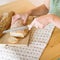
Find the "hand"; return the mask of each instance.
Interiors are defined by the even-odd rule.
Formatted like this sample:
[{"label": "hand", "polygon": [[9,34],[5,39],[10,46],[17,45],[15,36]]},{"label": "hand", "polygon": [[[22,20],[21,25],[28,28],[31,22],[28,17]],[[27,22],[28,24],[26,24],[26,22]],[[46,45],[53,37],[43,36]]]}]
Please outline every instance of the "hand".
[{"label": "hand", "polygon": [[28,14],[26,13],[24,14],[17,14],[12,17],[12,24],[14,24],[17,20],[21,18],[23,21],[24,26],[25,25],[28,17]]},{"label": "hand", "polygon": [[29,26],[29,30],[33,27],[39,28],[43,28],[48,24],[50,23],[50,19],[52,19],[48,16],[50,15],[43,15],[45,16],[41,16],[37,18],[35,18]]},{"label": "hand", "polygon": [[23,14],[21,14],[20,17],[23,21],[24,26],[25,25],[28,17],[30,15],[27,13]]},{"label": "hand", "polygon": [[41,28],[43,28],[43,24],[39,23],[39,22],[36,17],[29,26],[28,24],[29,29],[30,31],[32,27]]}]

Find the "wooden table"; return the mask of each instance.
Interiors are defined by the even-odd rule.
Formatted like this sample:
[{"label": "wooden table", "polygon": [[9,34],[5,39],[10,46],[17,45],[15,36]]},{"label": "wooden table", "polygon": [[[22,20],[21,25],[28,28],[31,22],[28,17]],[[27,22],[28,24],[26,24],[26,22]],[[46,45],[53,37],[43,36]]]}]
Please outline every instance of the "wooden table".
[{"label": "wooden table", "polygon": [[[48,44],[41,57],[40,60],[56,60],[60,59],[60,29],[56,28],[55,28],[53,33]],[[17,13],[22,13],[34,8],[35,8],[35,6],[31,4],[28,0],[18,0],[16,1],[3,6],[0,6],[0,13],[8,11],[15,11]]]}]

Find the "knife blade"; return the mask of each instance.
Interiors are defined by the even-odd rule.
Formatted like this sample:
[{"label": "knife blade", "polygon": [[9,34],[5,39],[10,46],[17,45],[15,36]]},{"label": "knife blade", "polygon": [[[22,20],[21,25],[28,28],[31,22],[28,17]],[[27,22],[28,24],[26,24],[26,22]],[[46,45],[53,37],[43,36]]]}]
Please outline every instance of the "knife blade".
[{"label": "knife blade", "polygon": [[27,26],[17,27],[13,28],[3,31],[3,33],[13,32],[19,30],[29,29],[29,28],[28,24]]}]

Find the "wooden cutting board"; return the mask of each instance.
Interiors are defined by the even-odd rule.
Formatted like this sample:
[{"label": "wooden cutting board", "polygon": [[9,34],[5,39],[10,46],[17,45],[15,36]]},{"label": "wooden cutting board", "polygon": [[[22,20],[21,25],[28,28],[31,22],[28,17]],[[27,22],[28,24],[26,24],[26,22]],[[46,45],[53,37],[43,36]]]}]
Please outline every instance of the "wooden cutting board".
[{"label": "wooden cutting board", "polygon": [[[16,41],[18,42],[14,44],[17,44],[28,45],[29,41],[30,34],[30,30],[27,35],[23,38],[18,38],[10,36],[10,33],[8,33],[4,34],[1,38],[0,36],[0,44],[13,44],[8,41],[14,40],[12,41]],[[27,20],[27,25],[30,24],[33,19],[32,15],[31,17],[30,15],[29,18]]]},{"label": "wooden cutting board", "polygon": [[[55,29],[50,40],[48,44],[41,57],[40,60],[56,60],[60,58],[60,29],[56,28]],[[16,12],[17,13],[22,13],[31,9],[35,8],[35,6],[31,4],[28,0],[18,0],[15,2],[11,3],[4,6],[0,7],[0,13],[7,11],[12,11],[12,10]]]}]

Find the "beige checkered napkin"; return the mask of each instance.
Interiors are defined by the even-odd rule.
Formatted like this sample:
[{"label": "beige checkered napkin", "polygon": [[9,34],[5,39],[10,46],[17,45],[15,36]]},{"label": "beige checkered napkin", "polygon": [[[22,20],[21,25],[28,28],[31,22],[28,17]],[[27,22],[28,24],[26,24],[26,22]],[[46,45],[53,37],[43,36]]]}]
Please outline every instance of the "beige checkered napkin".
[{"label": "beige checkered napkin", "polygon": [[29,46],[24,46],[20,45],[18,46],[19,45],[11,46],[12,45],[4,46],[0,45],[0,60],[39,60],[40,57],[48,42],[53,31],[54,27],[54,25],[52,24],[47,25],[44,29],[37,29],[33,28],[31,32],[30,41],[30,42]]}]

